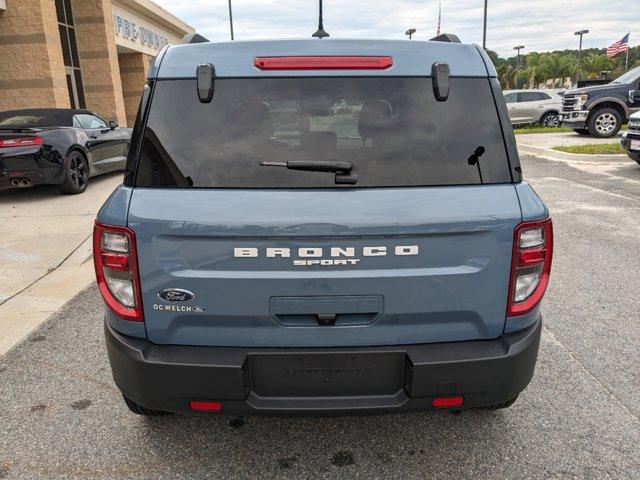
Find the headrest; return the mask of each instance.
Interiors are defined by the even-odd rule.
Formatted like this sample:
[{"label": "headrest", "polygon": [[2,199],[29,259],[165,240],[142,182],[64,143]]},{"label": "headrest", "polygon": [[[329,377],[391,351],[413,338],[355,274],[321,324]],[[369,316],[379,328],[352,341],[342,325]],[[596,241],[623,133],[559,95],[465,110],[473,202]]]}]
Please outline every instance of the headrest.
[{"label": "headrest", "polygon": [[311,153],[328,154],[333,154],[337,148],[337,133],[330,131],[323,131],[319,132],[304,132],[300,138],[300,146]]},{"label": "headrest", "polygon": [[391,104],[385,100],[378,100],[364,103],[360,112],[358,123],[358,129],[359,133],[362,138],[371,138],[380,133],[388,129],[392,123],[392,111]]},{"label": "headrest", "polygon": [[226,112],[227,127],[231,135],[235,137],[252,137],[269,138],[273,133],[273,126],[269,109],[267,105],[262,102],[253,101],[251,102],[244,102],[238,105],[233,109]]}]

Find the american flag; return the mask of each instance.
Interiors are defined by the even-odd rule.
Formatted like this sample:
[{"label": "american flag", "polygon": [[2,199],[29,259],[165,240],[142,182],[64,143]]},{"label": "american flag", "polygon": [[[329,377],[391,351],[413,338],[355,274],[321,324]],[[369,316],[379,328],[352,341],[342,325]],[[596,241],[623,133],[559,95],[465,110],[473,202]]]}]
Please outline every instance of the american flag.
[{"label": "american flag", "polygon": [[614,43],[608,47],[606,51],[607,57],[614,57],[620,53],[625,52],[629,50],[629,32],[620,40]]}]

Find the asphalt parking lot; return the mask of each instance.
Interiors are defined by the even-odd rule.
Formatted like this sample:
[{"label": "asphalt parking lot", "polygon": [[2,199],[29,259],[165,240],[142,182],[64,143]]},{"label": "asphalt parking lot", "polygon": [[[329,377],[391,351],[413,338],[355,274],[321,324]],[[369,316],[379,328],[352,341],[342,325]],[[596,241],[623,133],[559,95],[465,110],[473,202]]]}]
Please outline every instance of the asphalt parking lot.
[{"label": "asphalt parking lot", "polygon": [[455,414],[443,412],[367,417],[311,418],[246,418],[241,423],[222,416],[140,418],[129,413],[112,382],[102,338],[101,302],[95,288],[87,289],[0,360],[0,479],[37,478],[321,478],[640,479],[640,321],[638,240],[640,232],[640,167],[631,161],[608,164],[551,161],[529,156],[522,158],[525,175],[548,204],[554,219],[556,244],[551,285],[543,307],[545,324],[536,373],[530,386],[510,409],[496,412],[472,411]]}]

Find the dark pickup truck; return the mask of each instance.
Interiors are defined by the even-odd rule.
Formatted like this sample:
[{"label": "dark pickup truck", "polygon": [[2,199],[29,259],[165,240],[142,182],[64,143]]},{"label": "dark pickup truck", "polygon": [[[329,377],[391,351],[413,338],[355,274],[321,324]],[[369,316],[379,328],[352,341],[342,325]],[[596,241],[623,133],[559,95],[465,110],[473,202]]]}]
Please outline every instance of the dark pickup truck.
[{"label": "dark pickup truck", "polygon": [[562,126],[574,129],[577,133],[602,138],[615,136],[632,113],[640,110],[640,66],[627,72],[609,84],[569,90],[564,94],[561,114]]}]

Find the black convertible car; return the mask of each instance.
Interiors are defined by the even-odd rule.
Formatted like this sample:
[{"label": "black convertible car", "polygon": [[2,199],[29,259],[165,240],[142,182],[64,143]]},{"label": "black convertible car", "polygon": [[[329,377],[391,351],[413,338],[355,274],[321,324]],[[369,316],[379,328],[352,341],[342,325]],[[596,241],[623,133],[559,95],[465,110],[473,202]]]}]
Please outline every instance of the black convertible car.
[{"label": "black convertible car", "polygon": [[82,193],[86,188],[90,177],[124,168],[132,129],[120,128],[114,121],[108,122],[88,110],[60,109],[28,109],[0,112],[0,187],[25,187],[41,184],[56,184],[63,193],[70,194]]}]

